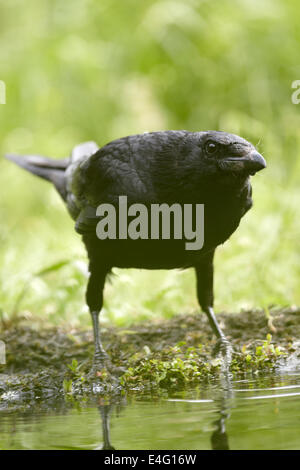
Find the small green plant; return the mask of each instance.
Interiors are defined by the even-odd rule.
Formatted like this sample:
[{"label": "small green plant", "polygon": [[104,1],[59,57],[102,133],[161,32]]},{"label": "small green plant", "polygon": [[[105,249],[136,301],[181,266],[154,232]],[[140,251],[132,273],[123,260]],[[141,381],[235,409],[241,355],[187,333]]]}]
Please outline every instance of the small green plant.
[{"label": "small green plant", "polygon": [[64,379],[63,384],[63,388],[65,393],[67,393],[67,394],[72,392],[72,380],[70,380]]},{"label": "small green plant", "polygon": [[[216,358],[208,359],[207,355],[203,355],[203,347],[201,344],[196,347],[187,347],[185,342],[179,342],[175,346],[167,348],[159,352],[149,354],[148,349],[131,357],[131,365],[126,372],[121,378],[121,385],[128,389],[161,388],[170,388],[176,386],[183,386],[197,382],[201,379],[207,379],[212,378],[219,373],[221,362],[221,358]],[[245,344],[241,349],[241,352],[235,352],[231,367],[231,372],[235,374],[240,374],[251,370],[255,372],[258,370],[274,368],[279,357],[285,354],[285,350],[282,347],[276,346],[272,343],[272,337],[269,333],[260,346],[251,346],[249,350]]]},{"label": "small green plant", "polygon": [[286,350],[283,347],[274,345],[272,342],[272,334],[267,334],[266,338],[261,345],[251,346],[250,350],[245,344],[241,349],[241,354],[237,355],[234,359],[232,366],[232,370],[235,372],[243,372],[249,370],[255,371],[260,370],[266,368],[270,369],[275,367],[278,359],[280,357],[287,354]]},{"label": "small green plant", "polygon": [[186,347],[186,342],[180,342],[174,346],[152,354],[148,355],[149,351],[145,351],[143,357],[140,355],[133,358],[132,364],[121,378],[121,384],[127,388],[142,387],[140,388],[148,387],[153,388],[158,387],[167,388],[175,386],[180,386],[193,383],[199,380],[200,377],[205,377],[212,376],[214,372],[218,370],[220,363],[212,361],[208,362],[203,361],[202,355],[202,344],[197,347]]},{"label": "small green plant", "polygon": [[67,366],[71,371],[74,375],[78,375],[78,361],[75,359],[73,359],[71,364],[68,364]]},{"label": "small green plant", "polygon": [[[67,368],[68,367],[70,372],[71,372],[71,378],[75,380],[80,380],[82,383],[85,382],[86,378],[85,377],[80,370],[83,365],[83,363],[79,364],[77,360],[75,359],[73,359],[71,364],[67,364]],[[70,373],[68,374],[70,375]]]}]

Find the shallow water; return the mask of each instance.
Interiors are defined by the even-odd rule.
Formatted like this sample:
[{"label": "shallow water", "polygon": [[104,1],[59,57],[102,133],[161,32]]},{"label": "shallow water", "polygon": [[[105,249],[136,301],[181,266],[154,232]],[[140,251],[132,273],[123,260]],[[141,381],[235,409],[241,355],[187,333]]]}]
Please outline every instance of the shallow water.
[{"label": "shallow water", "polygon": [[42,402],[20,406],[12,401],[9,408],[0,410],[0,449],[101,449],[102,447],[120,449],[153,449],[183,450],[221,448],[240,449],[300,449],[300,372],[283,372],[239,381],[218,380],[213,384],[200,386],[195,389],[173,393],[160,398],[142,397],[122,397],[109,406],[100,397],[85,404],[62,402]]}]

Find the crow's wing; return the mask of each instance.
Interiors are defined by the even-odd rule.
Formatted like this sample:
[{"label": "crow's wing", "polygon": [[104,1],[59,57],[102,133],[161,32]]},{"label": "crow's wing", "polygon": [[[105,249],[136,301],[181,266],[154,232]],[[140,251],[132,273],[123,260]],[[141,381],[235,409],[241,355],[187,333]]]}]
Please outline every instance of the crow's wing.
[{"label": "crow's wing", "polygon": [[72,193],[79,202],[81,210],[76,220],[75,230],[82,234],[94,230],[98,220],[96,216],[96,208],[102,203],[109,203],[117,205],[119,196],[126,195],[128,204],[140,202],[146,204],[159,201],[159,196],[155,187],[155,183],[160,173],[169,176],[170,167],[176,160],[176,156],[180,151],[180,145],[186,133],[185,131],[166,131],[141,134],[122,138],[114,141],[101,148],[97,152],[77,166],[73,174],[70,188]]},{"label": "crow's wing", "polygon": [[66,169],[65,174],[66,196],[66,203],[69,211],[73,219],[77,219],[78,216],[81,210],[81,205],[72,189],[74,177],[78,169],[82,163],[90,158],[94,154],[99,150],[99,146],[93,141],[89,141],[77,145],[73,148],[69,159],[69,163]]}]

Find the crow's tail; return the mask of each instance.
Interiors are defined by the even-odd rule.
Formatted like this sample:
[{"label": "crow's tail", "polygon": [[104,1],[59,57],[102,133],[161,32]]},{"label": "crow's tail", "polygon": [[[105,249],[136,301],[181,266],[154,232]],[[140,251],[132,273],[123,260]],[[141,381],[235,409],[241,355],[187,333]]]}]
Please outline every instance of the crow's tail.
[{"label": "crow's tail", "polygon": [[66,190],[65,171],[68,166],[70,162],[70,158],[58,160],[51,159],[46,157],[35,155],[20,156],[13,154],[8,154],[4,156],[10,160],[17,164],[17,165],[34,174],[53,183],[59,193],[64,200],[66,199]]}]

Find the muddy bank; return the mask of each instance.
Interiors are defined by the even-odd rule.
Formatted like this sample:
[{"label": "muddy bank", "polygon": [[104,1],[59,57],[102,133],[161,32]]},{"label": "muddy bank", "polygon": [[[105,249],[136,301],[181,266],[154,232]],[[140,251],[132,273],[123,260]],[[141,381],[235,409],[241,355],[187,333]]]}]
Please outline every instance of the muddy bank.
[{"label": "muddy bank", "polygon": [[[123,367],[126,372],[117,378],[106,369],[99,370],[91,377],[89,373],[92,364],[93,348],[91,331],[82,331],[65,328],[44,328],[24,324],[0,330],[0,339],[6,343],[6,365],[0,365],[0,408],[14,402],[57,398],[59,396],[67,397],[101,393],[119,393],[125,390],[141,391],[152,389],[167,389],[171,387],[182,387],[200,380],[209,380],[219,373],[220,360],[213,355],[215,341],[205,315],[197,314],[194,315],[178,315],[171,319],[161,322],[154,321],[136,325],[128,329],[110,327],[103,329],[103,341],[115,367]],[[297,341],[300,337],[300,308],[288,308],[286,309],[272,309],[268,315],[263,311],[249,311],[236,314],[225,313],[218,316],[221,326],[233,345],[234,352],[231,370],[233,374],[259,373],[266,369],[275,368],[281,362],[297,352]]]}]

